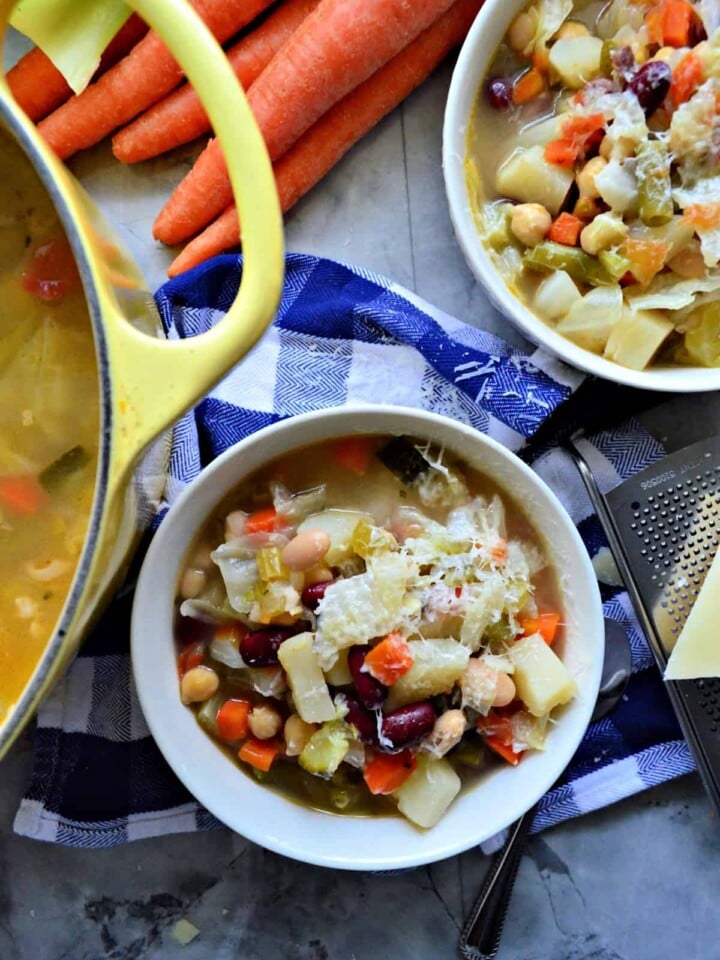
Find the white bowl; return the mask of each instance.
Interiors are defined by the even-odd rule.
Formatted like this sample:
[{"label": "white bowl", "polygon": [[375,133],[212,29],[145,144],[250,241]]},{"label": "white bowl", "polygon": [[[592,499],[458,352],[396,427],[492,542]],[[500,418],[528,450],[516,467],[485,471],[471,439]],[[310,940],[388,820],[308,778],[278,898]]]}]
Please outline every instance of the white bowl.
[{"label": "white bowl", "polygon": [[597,376],[633,387],[672,392],[700,392],[720,389],[720,368],[710,368],[661,365],[641,371],[631,370],[584,349],[562,336],[538,317],[510,291],[491,260],[480,239],[470,203],[466,179],[465,164],[469,126],[473,107],[487,75],[497,49],[514,17],[528,6],[529,0],[486,0],[467,36],[456,63],[448,96],[443,126],[443,168],[450,213],[458,241],[470,268],[493,302],[532,342],[542,345],[570,364]]},{"label": "white bowl", "polygon": [[[132,657],[135,682],[147,723],[164,757],[191,793],[215,816],[237,832],[267,848],[305,862],[346,869],[379,870],[410,867],[448,857],[480,843],[522,816],[554,783],[572,757],[587,727],[599,686],[604,647],[603,617],[596,577],[582,541],[556,497],[532,471],[506,449],[471,428],[441,416],[404,408],[356,407],[317,411],[275,424],[242,441],[217,459],[185,490],[162,523],[148,551],[137,586],[132,623]],[[558,570],[567,626],[562,657],[578,683],[578,695],[562,712],[548,739],[547,751],[528,754],[517,768],[501,767],[481,777],[476,785],[463,791],[439,823],[428,831],[419,831],[401,816],[351,817],[318,812],[290,801],[242,773],[199,726],[191,712],[180,703],[172,628],[176,585],[190,542],[221,499],[252,471],[290,450],[331,438],[372,433],[406,434],[425,437],[444,446],[505,488],[523,507]]]}]

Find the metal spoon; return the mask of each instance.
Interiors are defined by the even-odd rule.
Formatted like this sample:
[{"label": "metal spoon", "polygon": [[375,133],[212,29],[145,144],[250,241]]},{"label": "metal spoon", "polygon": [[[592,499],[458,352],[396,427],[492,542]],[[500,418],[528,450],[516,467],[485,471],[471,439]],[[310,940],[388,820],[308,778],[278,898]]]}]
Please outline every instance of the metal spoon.
[{"label": "metal spoon", "polygon": [[[495,854],[480,892],[459,939],[459,953],[468,960],[492,960],[497,954],[515,880],[528,839],[537,808],[533,807],[514,824],[502,849]],[[631,672],[631,652],[625,629],[616,622],[605,618],[605,651],[599,693],[590,722],[596,722],[612,710],[624,692]]]}]

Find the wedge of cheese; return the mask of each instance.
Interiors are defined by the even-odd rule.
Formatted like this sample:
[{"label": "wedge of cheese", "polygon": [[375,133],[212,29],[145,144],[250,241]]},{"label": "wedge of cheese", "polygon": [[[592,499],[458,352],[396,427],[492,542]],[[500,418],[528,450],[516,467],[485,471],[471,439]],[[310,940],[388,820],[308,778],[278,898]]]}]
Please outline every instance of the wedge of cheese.
[{"label": "wedge of cheese", "polygon": [[665,674],[665,680],[675,680],[714,677],[720,677],[720,549],[716,554],[688,618],[680,634],[669,659]]}]

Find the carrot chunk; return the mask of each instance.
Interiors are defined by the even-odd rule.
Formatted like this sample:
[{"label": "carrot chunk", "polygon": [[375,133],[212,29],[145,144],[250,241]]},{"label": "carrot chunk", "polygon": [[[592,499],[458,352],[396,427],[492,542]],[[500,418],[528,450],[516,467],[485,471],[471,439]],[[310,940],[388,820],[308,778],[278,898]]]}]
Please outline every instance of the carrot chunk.
[{"label": "carrot chunk", "polygon": [[379,753],[366,763],[363,773],[363,777],[368,788],[373,795],[383,795],[392,793],[401,787],[416,767],[416,760],[408,749],[396,754],[385,754]]},{"label": "carrot chunk", "polygon": [[521,619],[520,624],[523,630],[522,636],[527,637],[539,633],[548,645],[552,644],[555,638],[560,621],[560,614],[556,613],[543,613],[535,618],[531,618]]},{"label": "carrot chunk", "polygon": [[341,440],[333,445],[333,459],[339,464],[348,470],[360,476],[364,476],[367,470],[372,451],[372,447],[369,438],[363,437],[349,437]]},{"label": "carrot chunk", "polygon": [[267,772],[271,767],[273,762],[280,752],[280,748],[276,741],[272,740],[259,740],[254,738],[250,738],[243,744],[238,753],[239,759],[249,764],[260,771]]},{"label": "carrot chunk", "polygon": [[12,475],[0,477],[0,505],[4,506],[17,516],[30,516],[38,513],[48,499],[48,495],[34,474]]},{"label": "carrot chunk", "polygon": [[219,736],[224,740],[232,742],[243,739],[248,736],[249,726],[249,716],[251,705],[247,699],[228,699],[220,709],[216,717],[216,725]]},{"label": "carrot chunk", "polygon": [[403,636],[393,631],[382,640],[365,656],[364,665],[372,676],[381,683],[387,686],[394,684],[399,678],[410,670],[413,662],[413,657],[410,645]]},{"label": "carrot chunk", "polygon": [[570,246],[577,246],[580,234],[586,223],[578,217],[566,212],[562,212],[551,225],[548,235],[548,239],[554,242]]},{"label": "carrot chunk", "polygon": [[670,95],[676,107],[689,100],[704,79],[703,67],[700,58],[691,50],[679,63],[673,74],[670,90]]},{"label": "carrot chunk", "polygon": [[516,767],[519,763],[524,751],[520,751],[516,752],[511,746],[504,743],[500,737],[494,736],[486,736],[484,739],[486,744],[509,764]]},{"label": "carrot chunk", "polygon": [[257,511],[249,515],[246,521],[245,528],[245,532],[248,534],[263,532],[271,532],[274,530],[277,517],[277,511],[272,507],[268,507]]},{"label": "carrot chunk", "polygon": [[538,96],[545,88],[545,80],[542,73],[537,68],[533,67],[518,78],[513,86],[512,95],[513,104],[520,105],[528,102]]},{"label": "carrot chunk", "polygon": [[689,45],[691,23],[694,15],[694,10],[686,0],[666,0],[662,15],[663,45],[679,48]]},{"label": "carrot chunk", "polygon": [[550,141],[546,144],[544,154],[547,162],[553,164],[569,168],[572,168],[578,158],[577,150],[569,140],[560,139]]},{"label": "carrot chunk", "polygon": [[683,215],[683,219],[697,228],[701,230],[706,229],[711,229],[720,225],[720,202],[713,202],[705,204],[692,204],[685,208]]}]

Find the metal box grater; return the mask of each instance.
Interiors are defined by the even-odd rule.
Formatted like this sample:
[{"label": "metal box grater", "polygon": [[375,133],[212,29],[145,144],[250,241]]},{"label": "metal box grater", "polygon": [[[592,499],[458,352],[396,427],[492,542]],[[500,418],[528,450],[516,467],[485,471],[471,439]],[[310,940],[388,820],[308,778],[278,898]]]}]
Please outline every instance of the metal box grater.
[{"label": "metal box grater", "polygon": [[[715,401],[701,410],[682,407],[680,400],[656,408],[637,418],[671,450],[665,457],[603,495],[578,443],[583,433],[575,433],[568,444],[595,507],[658,667],[663,673],[670,652],[688,616],[720,543],[720,435],[695,439],[707,429],[718,429],[720,421],[713,411]],[[665,682],[668,693],[711,800],[720,812],[720,678]],[[681,440],[696,441],[680,446]]]}]

